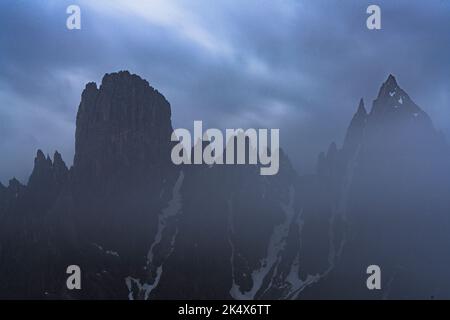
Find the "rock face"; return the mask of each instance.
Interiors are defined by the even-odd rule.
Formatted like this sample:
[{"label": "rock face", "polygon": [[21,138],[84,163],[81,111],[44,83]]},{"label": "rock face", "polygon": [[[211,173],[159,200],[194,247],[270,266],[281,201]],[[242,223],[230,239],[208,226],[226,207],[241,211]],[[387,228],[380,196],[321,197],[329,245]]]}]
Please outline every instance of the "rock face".
[{"label": "rock face", "polygon": [[44,212],[48,211],[53,204],[68,180],[68,173],[69,171],[60,154],[56,151],[54,154],[54,160],[52,161],[49,156],[45,157],[42,151],[38,150],[35,160],[34,168],[29,180],[27,187],[27,196],[30,197],[30,201],[34,204],[33,210]]},{"label": "rock face", "polygon": [[132,255],[145,255],[141,250],[148,245],[149,234],[157,226],[158,214],[167,200],[167,195],[163,194],[166,187],[170,189],[176,178],[178,169],[172,166],[170,158],[171,143],[170,138],[172,131],[170,106],[164,96],[150,86],[147,81],[126,71],[105,75],[98,89],[96,83],[89,83],[83,92],[77,116],[77,120],[74,165],[71,171],[70,197],[75,206],[75,225],[93,243],[99,243],[105,246],[128,251]]},{"label": "rock face", "polygon": [[172,131],[170,105],[162,95],[137,75],[131,75],[126,70],[118,73],[105,75],[99,88],[93,83],[87,84],[83,93],[77,116],[76,136],[74,166],[74,175],[85,184],[93,184],[92,188],[104,187],[106,183],[114,183],[119,181],[113,179],[145,179],[145,174],[150,171],[157,171],[167,166],[170,161],[170,138]]},{"label": "rock face", "polygon": [[[285,154],[280,151],[280,170],[276,176],[260,176],[257,165],[219,166],[195,165],[173,166],[170,159],[172,126],[170,105],[162,95],[138,76],[123,71],[105,75],[100,86],[90,82],[83,91],[77,117],[74,166],[69,170],[57,151],[52,159],[38,150],[33,171],[26,187],[13,178],[7,187],[0,185],[0,297],[44,298],[187,299],[402,298],[450,297],[450,284],[442,279],[448,279],[450,211],[450,155],[448,147],[427,116],[398,85],[392,74],[382,86],[369,113],[361,100],[350,124],[342,148],[333,142],[326,153],[319,154],[316,174],[298,177]],[[83,271],[83,290],[70,292],[66,287],[66,267],[77,263]],[[366,268],[373,263],[382,268],[382,291],[369,291],[366,287]]]},{"label": "rock face", "polygon": [[344,142],[343,149],[345,149],[345,152],[349,154],[353,154],[360,145],[361,145],[364,133],[364,129],[365,129],[368,118],[367,112],[365,108],[363,99],[361,99],[356,113],[355,113],[348,128]]},{"label": "rock face", "polygon": [[26,187],[13,178],[1,197],[0,212],[1,223],[0,228],[1,257],[0,270],[2,282],[0,293],[0,297],[5,298],[30,297],[45,297],[46,290],[51,286],[54,279],[52,274],[58,265],[58,259],[55,250],[57,246],[49,236],[59,227],[55,222],[51,212],[68,181],[68,170],[59,153],[55,152],[53,161],[39,150],[36,155],[34,168]]},{"label": "rock face", "polygon": [[[281,155],[281,169],[279,175],[269,178],[259,175],[259,168],[255,166],[218,166],[214,167],[202,166],[183,167],[182,187],[175,185],[172,201],[177,201],[179,206],[167,205],[168,218],[161,236],[170,238],[170,246],[156,237],[148,256],[146,272],[138,278],[128,277],[128,286],[133,298],[228,299],[250,299],[278,297],[288,294],[289,289],[284,281],[289,273],[289,267],[299,247],[295,243],[289,256],[286,249],[289,243],[290,224],[295,224],[298,214],[295,199],[295,190],[296,176],[286,157]],[[180,265],[184,269],[180,273]]]}]

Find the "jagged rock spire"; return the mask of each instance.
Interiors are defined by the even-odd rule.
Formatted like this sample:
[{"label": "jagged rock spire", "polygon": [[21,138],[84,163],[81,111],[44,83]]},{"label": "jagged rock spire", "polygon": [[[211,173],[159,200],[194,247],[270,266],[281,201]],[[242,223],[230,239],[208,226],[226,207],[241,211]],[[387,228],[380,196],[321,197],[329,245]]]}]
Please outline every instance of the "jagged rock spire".
[{"label": "jagged rock spire", "polygon": [[55,151],[53,158],[53,167],[56,173],[57,173],[61,175],[67,175],[68,171],[68,169],[65,163],[62,158],[61,154],[57,151]]},{"label": "jagged rock spire", "polygon": [[37,152],[34,162],[34,167],[31,175],[29,181],[29,185],[32,186],[42,180],[47,180],[47,177],[51,175],[52,166],[52,162],[50,158],[48,157],[46,158],[42,150],[40,148]]},{"label": "jagged rock spire", "polygon": [[363,98],[361,98],[356,112],[353,117],[347,130],[346,137],[345,137],[343,149],[348,152],[353,152],[360,143],[362,139],[363,135],[364,128],[367,122],[368,116],[367,112],[365,108]]},{"label": "jagged rock spire", "polygon": [[59,163],[59,164],[63,163],[65,166],[65,164],[60,153],[57,151],[55,151],[54,156],[54,164]]},{"label": "jagged rock spire", "polygon": [[40,149],[38,149],[37,152],[35,159],[35,165],[42,163],[44,163],[46,160],[46,158],[42,150]]},{"label": "jagged rock spire", "polygon": [[380,89],[377,97],[373,104],[371,114],[375,115],[377,118],[382,117],[386,117],[390,119],[396,117],[399,119],[407,120],[411,119],[414,121],[417,117],[422,118],[428,118],[428,116],[414,103],[406,92],[399,86],[395,77],[391,73],[382,85]]},{"label": "jagged rock spire", "polygon": [[391,74],[390,73],[386,81],[385,82],[386,85],[393,86],[395,87],[398,86],[397,83],[395,76]]},{"label": "jagged rock spire", "polygon": [[46,189],[57,188],[61,186],[67,181],[68,175],[68,169],[63,160],[61,156],[57,151],[55,152],[53,162],[49,156],[45,157],[43,152],[39,149],[36,154],[34,167],[28,183],[30,190]]},{"label": "jagged rock spire", "polygon": [[380,89],[378,94],[378,98],[383,97],[387,97],[388,95],[393,96],[399,88],[396,78],[391,74],[390,74],[386,80],[382,85]]},{"label": "jagged rock spire", "polygon": [[366,111],[363,98],[361,98],[359,103],[357,111],[355,115],[356,116],[367,116],[367,111]]}]

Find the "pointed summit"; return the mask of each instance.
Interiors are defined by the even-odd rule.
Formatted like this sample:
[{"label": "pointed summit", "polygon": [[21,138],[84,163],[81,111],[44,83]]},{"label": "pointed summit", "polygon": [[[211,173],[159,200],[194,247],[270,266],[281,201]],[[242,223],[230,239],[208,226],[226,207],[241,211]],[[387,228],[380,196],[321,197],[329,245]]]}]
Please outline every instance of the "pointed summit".
[{"label": "pointed summit", "polygon": [[395,77],[391,74],[390,73],[387,79],[382,85],[379,92],[378,97],[377,99],[382,98],[387,98],[395,96],[398,93],[403,90],[400,89],[397,82]]},{"label": "pointed summit", "polygon": [[42,150],[40,149],[38,149],[37,152],[35,159],[35,164],[43,162],[45,162],[46,159],[44,154]]},{"label": "pointed summit", "polygon": [[47,181],[50,174],[51,176],[52,166],[52,162],[49,156],[45,157],[44,153],[39,149],[35,158],[33,171],[29,179],[28,186],[32,187],[36,185],[42,186],[46,185],[41,181]]},{"label": "pointed summit", "polygon": [[424,113],[411,99],[407,93],[399,86],[395,77],[391,73],[382,85],[379,91],[378,97],[374,101],[370,114],[379,117],[386,117],[390,119],[396,118],[409,119],[413,119],[420,118]]},{"label": "pointed summit", "polygon": [[57,162],[62,161],[62,157],[60,153],[56,150],[54,153],[54,157],[52,158],[54,158],[54,162]]},{"label": "pointed summit", "polygon": [[38,172],[48,171],[50,170],[52,166],[52,162],[49,156],[46,157],[41,149],[38,149],[34,162],[34,167],[33,172],[40,171]]},{"label": "pointed summit", "polygon": [[391,74],[390,73],[385,83],[386,84],[394,86],[397,86],[397,82],[395,76],[394,76]]},{"label": "pointed summit", "polygon": [[364,100],[361,98],[356,112],[353,117],[347,130],[346,136],[344,142],[343,149],[349,152],[353,152],[360,143],[363,136],[363,132],[367,121],[368,115],[364,105]]},{"label": "pointed summit", "polygon": [[64,166],[64,167],[66,166],[62,158],[61,154],[57,151],[55,151],[53,158],[53,163],[54,167],[60,166]]},{"label": "pointed summit", "polygon": [[357,115],[361,116],[361,115],[365,116],[367,115],[367,111],[366,111],[363,98],[361,98],[358,106],[357,112],[356,112],[355,116]]},{"label": "pointed summit", "polygon": [[58,151],[55,151],[53,159],[53,167],[54,175],[58,183],[64,183],[67,178],[68,173],[68,169],[61,155]]}]

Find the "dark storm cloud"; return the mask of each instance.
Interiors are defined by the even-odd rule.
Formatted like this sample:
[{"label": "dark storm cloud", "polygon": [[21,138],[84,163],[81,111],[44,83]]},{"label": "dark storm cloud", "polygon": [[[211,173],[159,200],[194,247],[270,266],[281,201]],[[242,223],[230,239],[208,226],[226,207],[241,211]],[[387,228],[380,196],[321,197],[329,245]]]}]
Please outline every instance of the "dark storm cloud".
[{"label": "dark storm cloud", "polygon": [[[40,148],[49,153],[58,148],[69,163],[73,157],[74,121],[81,91],[87,81],[100,81],[104,73],[127,69],[144,77],[171,101],[174,126],[191,128],[193,120],[203,120],[208,127],[280,127],[283,146],[299,171],[311,171],[318,152],[326,148],[333,139],[340,143],[360,97],[364,97],[369,108],[382,82],[390,72],[396,75],[401,86],[431,115],[437,127],[450,134],[449,118],[450,52],[450,5],[448,1],[377,1],[382,10],[382,31],[370,31],[365,28],[367,1],[292,1],[288,0],[204,1],[104,1],[7,1],[0,3],[0,151],[0,180],[4,181],[15,174],[23,179],[29,174],[36,149]],[[82,12],[82,30],[68,31],[65,27],[65,8],[72,3],[80,5]]]}]

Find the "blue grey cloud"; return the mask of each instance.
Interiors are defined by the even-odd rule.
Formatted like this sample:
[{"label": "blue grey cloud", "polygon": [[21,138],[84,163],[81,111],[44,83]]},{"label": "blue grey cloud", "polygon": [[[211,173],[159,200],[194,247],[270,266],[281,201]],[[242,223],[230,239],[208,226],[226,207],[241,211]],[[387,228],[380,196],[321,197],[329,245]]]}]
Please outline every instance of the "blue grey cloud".
[{"label": "blue grey cloud", "polygon": [[[450,3],[444,0],[420,1],[376,1],[382,10],[382,30],[370,31],[365,27],[366,9],[372,1],[289,0],[145,1],[110,0],[84,1],[36,1],[4,0],[0,5],[0,182],[16,176],[25,181],[30,172],[36,148],[41,148],[50,154],[57,148],[70,165],[73,155],[75,114],[85,82],[100,81],[104,73],[127,69],[144,77],[172,103],[174,126],[190,128],[194,120],[202,120],[210,127],[277,127],[281,129],[282,144],[300,173],[313,171],[316,155],[334,140],[339,144],[360,97],[364,97],[369,106],[389,72],[395,74],[400,84],[433,119],[436,126],[450,136],[450,62]],[[65,26],[66,8],[70,4],[79,4],[82,14],[82,30],[68,31]]]}]

